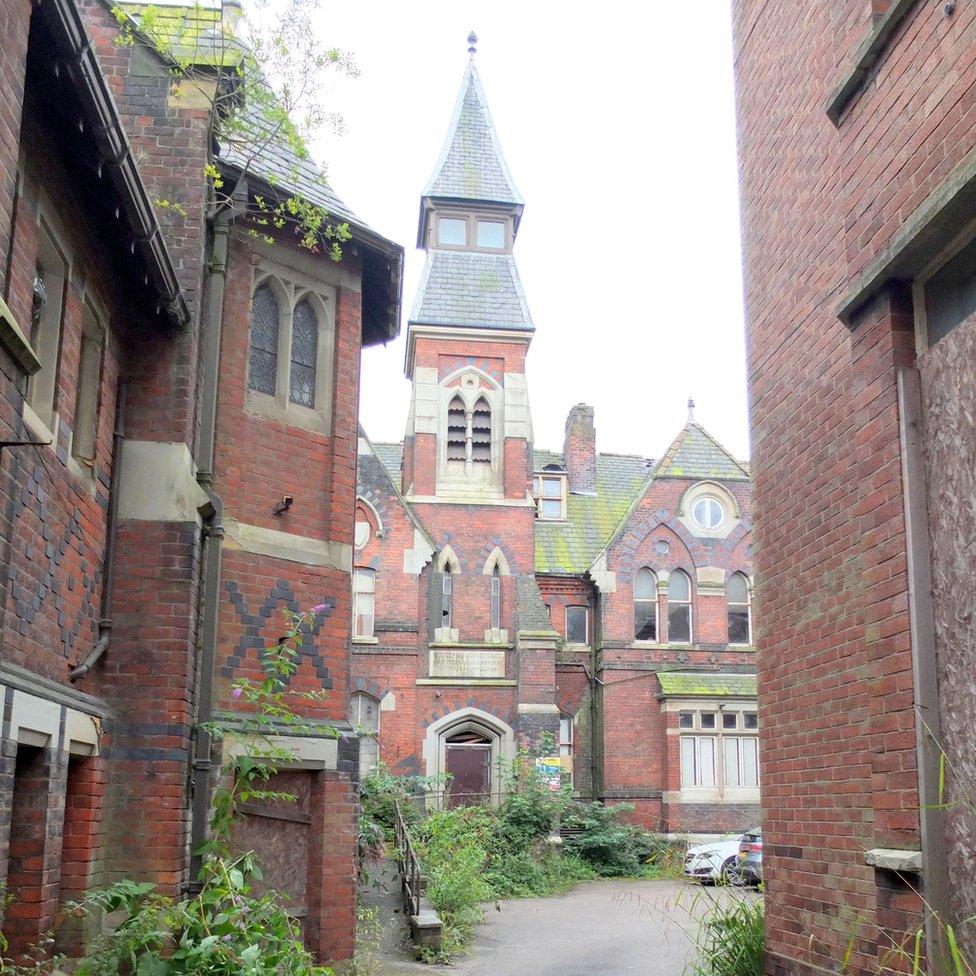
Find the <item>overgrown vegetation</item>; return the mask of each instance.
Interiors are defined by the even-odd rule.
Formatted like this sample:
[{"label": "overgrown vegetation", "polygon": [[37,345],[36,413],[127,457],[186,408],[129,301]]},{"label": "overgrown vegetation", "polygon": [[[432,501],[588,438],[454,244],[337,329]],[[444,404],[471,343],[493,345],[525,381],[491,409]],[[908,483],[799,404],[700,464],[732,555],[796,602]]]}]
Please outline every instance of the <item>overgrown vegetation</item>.
[{"label": "overgrown vegetation", "polygon": [[[383,766],[363,782],[364,820],[378,824],[392,837],[393,811],[396,802],[408,821],[427,880],[427,896],[444,924],[441,961],[462,952],[482,918],[482,904],[503,898],[536,897],[563,892],[579,882],[600,877],[624,877],[659,873],[666,843],[641,828],[620,822],[621,815],[633,810],[628,804],[614,807],[574,802],[568,787],[552,792],[531,768],[528,756],[522,756],[505,772],[506,798],[497,806],[459,806],[422,815],[425,794],[443,795],[445,781],[418,777],[395,777]],[[569,829],[567,837],[561,844],[558,835],[560,825]]]},{"label": "overgrown vegetation", "polygon": [[[764,924],[764,905],[762,899],[739,895],[732,895],[726,898],[709,893],[708,911],[698,924],[692,921],[691,932],[694,943],[694,957],[685,970],[685,976],[763,976]],[[698,893],[695,900],[704,896]],[[692,907],[692,917],[696,914]]]}]

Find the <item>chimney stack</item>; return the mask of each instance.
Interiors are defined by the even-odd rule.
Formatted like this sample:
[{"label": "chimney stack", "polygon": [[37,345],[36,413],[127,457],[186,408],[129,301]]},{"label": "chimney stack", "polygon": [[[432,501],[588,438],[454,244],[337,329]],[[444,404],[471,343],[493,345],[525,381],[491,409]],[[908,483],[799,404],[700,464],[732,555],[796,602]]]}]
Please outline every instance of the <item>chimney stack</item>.
[{"label": "chimney stack", "polygon": [[572,407],[566,421],[563,454],[568,477],[569,491],[581,494],[595,494],[596,484],[596,439],[594,421],[594,407],[581,403]]}]

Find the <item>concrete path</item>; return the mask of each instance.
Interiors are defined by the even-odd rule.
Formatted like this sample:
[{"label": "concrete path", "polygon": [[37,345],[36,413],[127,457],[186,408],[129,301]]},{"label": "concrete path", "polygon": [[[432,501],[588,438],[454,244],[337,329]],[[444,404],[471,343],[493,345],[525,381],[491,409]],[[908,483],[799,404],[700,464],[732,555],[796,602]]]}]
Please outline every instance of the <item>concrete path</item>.
[{"label": "concrete path", "polygon": [[758,897],[751,893],[696,888],[683,882],[623,880],[585,883],[568,894],[546,898],[502,901],[498,912],[492,903],[486,906],[486,923],[480,927],[470,953],[450,966],[428,966],[411,961],[408,949],[394,947],[398,939],[387,940],[377,968],[377,976],[605,976],[680,976],[692,950],[689,931],[706,909],[708,897]]}]

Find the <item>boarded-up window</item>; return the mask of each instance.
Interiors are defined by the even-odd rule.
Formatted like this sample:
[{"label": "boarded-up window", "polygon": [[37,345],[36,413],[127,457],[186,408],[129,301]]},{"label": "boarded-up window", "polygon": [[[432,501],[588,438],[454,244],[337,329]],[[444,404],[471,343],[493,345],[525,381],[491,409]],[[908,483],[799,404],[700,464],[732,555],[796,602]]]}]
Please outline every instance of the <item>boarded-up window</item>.
[{"label": "boarded-up window", "polygon": [[375,572],[371,569],[354,569],[353,582],[353,637],[370,638],[374,636],[375,588]]},{"label": "boarded-up window", "polygon": [[360,736],[360,774],[364,775],[376,769],[379,755],[378,735],[380,730],[380,702],[375,698],[365,693],[356,693],[351,697],[350,721]]},{"label": "boarded-up window", "polygon": [[87,465],[93,462],[95,452],[98,418],[99,395],[104,345],[103,329],[90,305],[86,303],[83,315],[83,327],[77,380],[72,443],[72,456]]}]

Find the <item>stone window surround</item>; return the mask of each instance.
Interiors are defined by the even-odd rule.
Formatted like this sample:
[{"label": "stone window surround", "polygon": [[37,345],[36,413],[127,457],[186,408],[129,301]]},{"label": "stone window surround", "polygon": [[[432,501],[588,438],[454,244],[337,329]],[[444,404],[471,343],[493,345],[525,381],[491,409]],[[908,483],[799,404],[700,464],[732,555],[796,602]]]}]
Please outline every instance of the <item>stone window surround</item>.
[{"label": "stone window surround", "polygon": [[[44,349],[38,348],[33,349],[42,367],[30,377],[27,394],[23,400],[21,415],[23,422],[33,437],[57,456],[61,414],[57,409],[57,378],[62,366],[61,358],[67,290],[78,271],[73,249],[68,246],[69,235],[58,219],[56,208],[45,192],[41,189],[37,213],[38,224],[65,261],[65,274],[59,324],[53,349],[47,350],[54,355],[55,365],[51,391],[50,415],[47,419],[38,412],[30,392],[43,368]],[[108,307],[95,292],[87,278],[81,290],[81,309],[89,308],[102,332],[102,349],[98,380],[99,388],[94,407],[96,429],[94,439],[97,447],[97,426],[100,420],[101,406],[100,386],[110,337]],[[90,495],[95,496],[97,484],[94,465],[81,464],[73,453],[74,431],[69,427],[66,467],[84,486]]]},{"label": "stone window surround", "polygon": [[[503,481],[504,425],[504,391],[494,379],[476,367],[467,365],[454,371],[439,382],[437,388],[438,427],[437,446],[437,492],[455,487],[488,489],[489,492],[501,493]],[[447,456],[448,414],[450,404],[458,395],[463,400],[466,412],[472,412],[478,400],[484,398],[490,410],[491,442],[490,476],[485,482],[449,472]],[[448,386],[457,379],[461,379],[458,385]],[[476,469],[483,466],[483,462],[477,462]]]},{"label": "stone window surround", "polygon": [[[512,253],[514,243],[513,217],[510,211],[497,212],[483,208],[470,209],[458,206],[449,206],[439,205],[433,209],[430,216],[427,247],[431,249],[450,251],[465,251],[499,255]],[[477,243],[477,223],[480,219],[505,225],[505,244],[502,248],[479,247]],[[439,242],[439,221],[441,217],[464,220],[466,224],[466,244],[443,244]]]},{"label": "stone window surround", "polygon": [[[274,293],[279,305],[279,319],[276,391],[274,396],[246,387],[245,394],[245,411],[258,418],[272,420],[327,435],[331,435],[335,328],[336,290],[333,286],[314,279],[296,270],[261,260],[255,267],[251,295],[264,285],[268,285]],[[317,315],[318,337],[316,364],[315,408],[308,408],[292,402],[289,396],[293,313],[298,304],[307,298]],[[247,368],[250,368],[250,308],[248,318],[248,345]]]},{"label": "stone window surround", "polygon": [[[715,757],[716,787],[688,787],[680,786],[678,790],[664,794],[665,803],[682,803],[758,804],[760,800],[761,782],[755,787],[727,787],[724,782],[724,749],[721,741],[726,737],[756,737],[758,742],[759,730],[746,730],[743,721],[738,722],[741,727],[734,730],[723,730],[721,716],[727,712],[757,712],[756,700],[712,699],[706,700],[696,699],[670,698],[662,703],[661,712],[667,713],[694,712],[697,717],[692,729],[679,729],[676,724],[665,731],[668,736],[690,735],[697,737],[707,736],[716,738]],[[701,729],[697,716],[702,711],[716,713],[716,729]],[[679,779],[680,783],[680,750],[679,746]]]},{"label": "stone window surround", "polygon": [[[715,481],[705,480],[696,483],[686,490],[680,501],[677,510],[677,517],[694,537],[725,539],[741,521],[740,509],[733,495],[722,485]],[[714,529],[704,529],[694,520],[692,513],[695,503],[706,497],[714,498],[724,509],[724,518]]]}]

